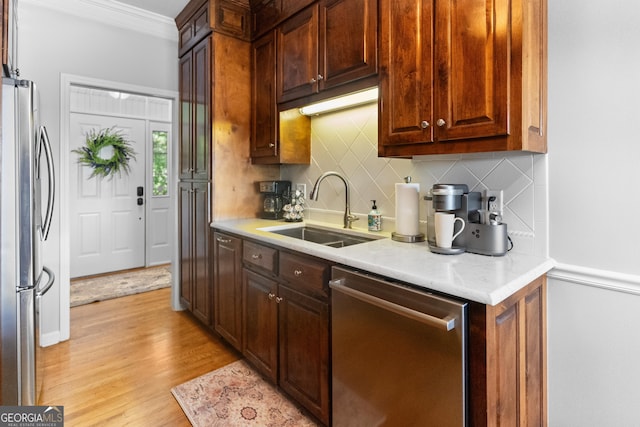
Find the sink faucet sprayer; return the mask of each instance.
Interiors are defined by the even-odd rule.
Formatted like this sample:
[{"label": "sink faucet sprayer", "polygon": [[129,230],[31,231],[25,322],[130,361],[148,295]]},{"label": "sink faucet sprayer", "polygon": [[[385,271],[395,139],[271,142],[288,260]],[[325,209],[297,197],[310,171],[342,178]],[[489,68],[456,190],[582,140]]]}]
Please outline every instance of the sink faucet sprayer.
[{"label": "sink faucet sprayer", "polygon": [[337,172],[333,171],[329,171],[324,173],[319,177],[315,183],[313,188],[310,194],[311,200],[318,201],[319,188],[320,184],[326,177],[331,176],[335,176],[341,179],[345,186],[345,201],[344,224],[344,228],[351,229],[352,222],[360,219],[356,216],[351,214],[350,209],[350,197],[349,186],[346,180],[342,175]]}]

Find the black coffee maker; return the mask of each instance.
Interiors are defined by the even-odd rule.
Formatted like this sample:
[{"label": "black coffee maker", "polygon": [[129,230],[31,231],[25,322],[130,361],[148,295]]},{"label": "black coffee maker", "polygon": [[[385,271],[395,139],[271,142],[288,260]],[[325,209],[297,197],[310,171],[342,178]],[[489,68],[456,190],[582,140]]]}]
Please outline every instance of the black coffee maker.
[{"label": "black coffee maker", "polygon": [[263,197],[263,209],[261,213],[261,218],[266,219],[279,219],[283,218],[283,206],[288,202],[287,200],[291,192],[291,181],[262,181],[257,184],[259,184],[259,191]]}]

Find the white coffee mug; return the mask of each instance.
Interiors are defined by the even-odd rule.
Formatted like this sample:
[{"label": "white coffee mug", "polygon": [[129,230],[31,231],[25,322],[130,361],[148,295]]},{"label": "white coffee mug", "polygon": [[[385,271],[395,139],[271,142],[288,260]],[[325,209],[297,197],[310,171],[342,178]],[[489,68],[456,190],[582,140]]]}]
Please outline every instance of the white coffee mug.
[{"label": "white coffee mug", "polygon": [[[452,247],[453,240],[461,234],[465,227],[465,221],[460,217],[456,217],[455,215],[442,212],[436,212],[434,216],[435,220],[435,228],[436,246],[442,248],[448,249]],[[454,225],[456,221],[461,221],[461,228],[454,235]]]}]

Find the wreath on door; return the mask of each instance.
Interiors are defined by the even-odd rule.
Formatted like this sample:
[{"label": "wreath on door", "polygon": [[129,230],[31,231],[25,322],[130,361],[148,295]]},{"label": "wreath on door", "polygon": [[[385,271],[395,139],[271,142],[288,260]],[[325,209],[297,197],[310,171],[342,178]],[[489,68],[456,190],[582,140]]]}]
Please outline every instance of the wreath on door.
[{"label": "wreath on door", "polygon": [[120,177],[123,172],[128,174],[131,170],[129,163],[131,159],[135,159],[136,154],[132,147],[130,142],[119,132],[115,131],[114,128],[98,130],[93,129],[86,134],[86,145],[71,151],[79,155],[78,163],[83,165],[92,167],[93,171],[89,178],[96,176],[103,177],[112,177],[117,173]]}]

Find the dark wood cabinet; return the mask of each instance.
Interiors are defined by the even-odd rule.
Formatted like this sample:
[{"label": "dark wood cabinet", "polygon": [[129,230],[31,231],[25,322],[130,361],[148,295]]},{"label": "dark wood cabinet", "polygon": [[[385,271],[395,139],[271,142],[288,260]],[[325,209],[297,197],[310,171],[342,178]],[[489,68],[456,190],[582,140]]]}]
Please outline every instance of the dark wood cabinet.
[{"label": "dark wood cabinet", "polygon": [[[321,0],[290,18],[278,27],[278,40],[277,99],[279,103],[315,94],[324,91],[377,74],[377,2],[373,0]],[[332,96],[352,91],[354,87],[349,87],[339,92],[328,92]],[[375,85],[377,81],[368,84]]]},{"label": "dark wood cabinet", "polygon": [[179,64],[180,94],[180,166],[179,175],[180,179],[206,180],[210,179],[211,120],[211,85],[210,81],[211,71],[211,39],[207,37],[198,43],[180,58]]},{"label": "dark wood cabinet", "polygon": [[252,48],[252,103],[251,154],[252,162],[256,164],[310,164],[310,119],[302,115],[295,109],[279,113],[276,101],[276,46],[275,31],[271,31],[253,43]]},{"label": "dark wood cabinet", "polygon": [[242,242],[240,238],[215,231],[213,241],[213,264],[214,278],[213,282],[214,296],[214,329],[235,348],[240,351],[242,346]]},{"label": "dark wood cabinet", "polygon": [[243,355],[267,378],[276,383],[293,398],[324,423],[328,424],[330,415],[329,318],[328,282],[330,265],[326,262],[304,256],[281,251],[255,242],[243,240],[242,300],[243,322]]},{"label": "dark wood cabinet", "polygon": [[424,0],[380,0],[380,53],[379,154],[383,156],[408,156],[412,155],[512,150],[546,152],[546,0],[516,1],[505,3],[488,1],[432,2]]},{"label": "dark wood cabinet", "polygon": [[281,284],[278,289],[278,313],[279,335],[279,383],[280,387],[324,423],[328,426],[330,415],[330,391],[329,387],[330,369],[329,334],[329,305],[327,301],[312,297],[305,293]]},{"label": "dark wood cabinet", "polygon": [[470,425],[482,427],[487,426],[547,426],[547,373],[546,356],[547,352],[546,319],[546,277],[540,277],[521,290],[495,306],[490,306],[474,303],[470,305],[469,363],[470,391],[469,395]]},{"label": "dark wood cabinet", "polygon": [[271,31],[252,44],[252,98],[251,102],[252,114],[251,145],[251,159],[274,157],[277,155],[278,121],[278,115],[276,101],[276,49],[275,32]]},{"label": "dark wood cabinet", "polygon": [[181,257],[180,270],[180,295],[181,303],[189,310],[205,325],[211,325],[212,317],[212,306],[210,282],[209,248],[210,244],[209,191],[209,184],[205,182],[182,182],[179,186],[179,213],[180,233],[179,237]]},{"label": "dark wood cabinet", "polygon": [[277,383],[278,367],[278,306],[276,302],[278,291],[278,285],[276,281],[245,268],[243,272],[243,288],[244,306],[243,310],[245,339],[242,351],[244,356],[264,375],[273,382]]}]

